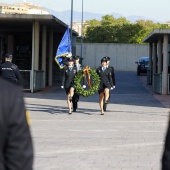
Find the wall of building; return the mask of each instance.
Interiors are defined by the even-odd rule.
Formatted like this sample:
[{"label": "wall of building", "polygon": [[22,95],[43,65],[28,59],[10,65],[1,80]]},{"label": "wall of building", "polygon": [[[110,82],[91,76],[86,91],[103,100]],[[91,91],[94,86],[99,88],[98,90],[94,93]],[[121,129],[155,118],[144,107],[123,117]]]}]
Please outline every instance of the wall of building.
[{"label": "wall of building", "polygon": [[[89,65],[91,68],[97,68],[100,64],[100,60],[105,56],[109,56],[111,59],[110,65],[114,66],[115,70],[118,71],[136,71],[136,67],[135,61],[138,61],[139,58],[145,56],[149,56],[149,45],[147,44],[125,44],[107,43],[83,43],[82,53],[83,61],[83,66]],[[76,48],[76,53],[77,55],[81,56],[81,43],[77,43]]]},{"label": "wall of building", "polygon": [[34,5],[31,3],[20,3],[8,4],[0,3],[0,13],[7,14],[49,14],[49,12],[45,9],[38,6]]}]

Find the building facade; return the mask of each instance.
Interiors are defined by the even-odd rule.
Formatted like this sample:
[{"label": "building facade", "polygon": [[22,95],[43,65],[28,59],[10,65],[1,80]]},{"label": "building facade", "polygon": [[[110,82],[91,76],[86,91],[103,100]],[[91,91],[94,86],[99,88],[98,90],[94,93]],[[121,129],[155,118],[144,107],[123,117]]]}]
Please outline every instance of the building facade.
[{"label": "building facade", "polygon": [[0,13],[3,14],[49,14],[49,12],[43,8],[40,7],[32,4],[33,3],[16,3],[12,4],[0,3]]}]

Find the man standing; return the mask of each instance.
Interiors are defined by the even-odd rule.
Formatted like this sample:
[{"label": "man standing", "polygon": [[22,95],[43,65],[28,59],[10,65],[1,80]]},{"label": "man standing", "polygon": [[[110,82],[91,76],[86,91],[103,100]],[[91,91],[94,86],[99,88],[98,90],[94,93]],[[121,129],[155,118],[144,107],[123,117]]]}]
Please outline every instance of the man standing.
[{"label": "man standing", "polygon": [[32,170],[33,168],[33,148],[31,136],[28,123],[29,120],[26,116],[25,104],[24,103],[22,89],[18,86],[12,83],[1,78],[0,79],[0,170]]},{"label": "man standing", "polygon": [[[78,104],[77,103],[79,100],[79,95],[76,93],[74,93],[74,95],[72,99],[73,105],[73,112],[76,112],[77,106]],[[75,69],[76,67],[77,72],[82,69],[82,67],[80,63],[79,62],[79,56],[75,56],[77,55],[73,56],[74,64]],[[86,88],[86,86],[84,85],[83,86],[83,88]],[[83,84],[84,84],[85,84],[85,83],[83,79]]]},{"label": "man standing", "polygon": [[5,63],[4,63],[0,66],[2,67],[1,69],[1,73],[2,77],[16,84],[22,84],[22,77],[17,66],[16,65],[12,63],[13,56],[10,54],[6,54],[5,57]]}]

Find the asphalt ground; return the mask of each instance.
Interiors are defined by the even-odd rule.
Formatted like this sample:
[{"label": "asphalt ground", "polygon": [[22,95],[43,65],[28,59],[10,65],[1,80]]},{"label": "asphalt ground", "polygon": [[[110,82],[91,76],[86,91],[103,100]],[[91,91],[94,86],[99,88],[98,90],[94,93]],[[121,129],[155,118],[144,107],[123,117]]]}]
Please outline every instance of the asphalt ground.
[{"label": "asphalt ground", "polygon": [[73,112],[73,115],[68,115],[68,110],[65,91],[58,86],[52,87],[44,91],[32,94],[30,93],[25,93],[25,101],[27,109],[30,110],[31,123],[30,127],[33,139],[34,147],[34,169],[37,170],[160,170],[161,164],[161,160],[167,123],[168,119],[169,109],[153,95],[152,91],[144,82],[146,75],[138,76],[137,77],[135,72],[116,72],[116,88],[112,91],[110,101],[107,110],[104,115],[100,115],[100,111],[98,101],[100,96],[96,94],[87,98],[81,97],[78,106],[77,112]]}]

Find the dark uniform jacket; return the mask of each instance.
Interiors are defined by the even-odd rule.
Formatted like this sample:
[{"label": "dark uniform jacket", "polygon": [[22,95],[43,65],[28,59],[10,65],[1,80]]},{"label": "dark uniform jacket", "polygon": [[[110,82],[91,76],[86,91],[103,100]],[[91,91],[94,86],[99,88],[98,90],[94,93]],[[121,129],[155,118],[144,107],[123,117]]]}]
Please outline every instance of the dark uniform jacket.
[{"label": "dark uniform jacket", "polygon": [[[76,93],[76,89],[75,91],[72,99],[73,105],[73,109],[77,109],[77,101],[78,103],[80,96],[79,98],[79,94]],[[81,64],[79,62],[78,64],[74,64],[74,69],[75,67],[77,72],[79,72],[77,71],[82,70]],[[83,78],[82,82],[83,81],[83,86],[85,82],[84,81],[86,79]]]},{"label": "dark uniform jacket", "polygon": [[33,147],[28,124],[26,119],[24,102],[21,88],[20,87],[9,82],[1,78],[0,79],[0,170],[32,170],[33,158]]},{"label": "dark uniform jacket", "polygon": [[77,71],[76,67],[72,67],[72,70],[70,71],[68,66],[64,68],[63,69],[62,82],[62,86],[64,86],[64,88],[68,88],[72,86],[74,86],[74,78],[77,73]]},{"label": "dark uniform jacket", "polygon": [[164,150],[162,158],[162,170],[170,170],[170,120],[169,118],[169,123],[167,131],[167,134],[165,139],[165,143]]},{"label": "dark uniform jacket", "polygon": [[1,64],[0,62],[0,64],[0,76],[2,71]]},{"label": "dark uniform jacket", "polygon": [[11,62],[6,62],[1,65],[2,73],[1,73],[4,78],[9,80],[15,83],[19,82],[19,84],[22,84],[22,78],[20,74],[19,70],[17,66]]},{"label": "dark uniform jacket", "polygon": [[115,78],[114,67],[110,66],[107,67],[111,70],[112,76],[112,80],[114,87],[115,85]]},{"label": "dark uniform jacket", "polygon": [[100,89],[104,88],[103,87],[103,83],[107,88],[111,88],[113,85],[112,78],[112,74],[110,69],[109,68],[105,68],[107,69],[103,72],[102,67],[101,66],[97,68],[96,71],[98,75],[99,75],[101,80],[100,83]]}]

